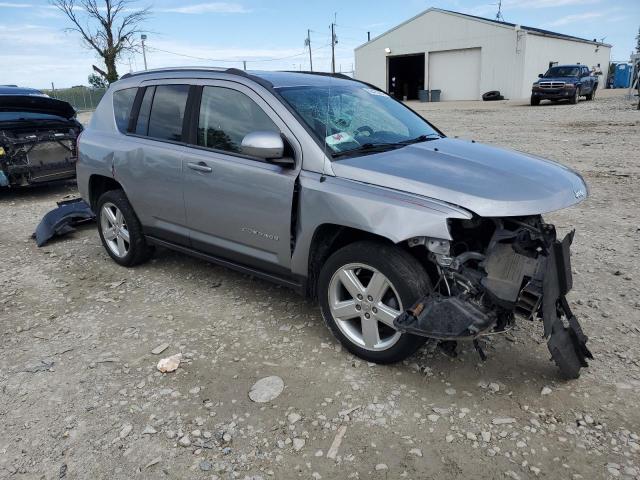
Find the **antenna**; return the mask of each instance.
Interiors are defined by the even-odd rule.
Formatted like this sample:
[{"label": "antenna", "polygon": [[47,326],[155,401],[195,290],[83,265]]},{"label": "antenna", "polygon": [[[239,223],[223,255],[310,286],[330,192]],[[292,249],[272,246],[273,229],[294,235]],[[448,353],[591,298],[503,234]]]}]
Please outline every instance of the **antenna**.
[{"label": "antenna", "polygon": [[498,0],[497,7],[498,5],[498,10],[496,16],[496,20],[504,22],[504,18],[501,10],[502,0]]}]

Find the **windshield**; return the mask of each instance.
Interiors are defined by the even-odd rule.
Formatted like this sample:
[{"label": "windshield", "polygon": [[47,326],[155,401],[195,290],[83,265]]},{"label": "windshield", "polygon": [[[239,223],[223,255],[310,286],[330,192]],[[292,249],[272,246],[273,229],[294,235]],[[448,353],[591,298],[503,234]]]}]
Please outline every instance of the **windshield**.
[{"label": "windshield", "polygon": [[397,148],[416,141],[424,141],[434,138],[441,138],[440,134],[423,119],[381,91],[359,84],[354,85],[281,87],[278,91],[289,105],[295,110],[318,138],[334,156],[351,152],[373,151],[384,147]]},{"label": "windshield", "polygon": [[560,66],[558,67],[553,67],[548,70],[544,76],[544,77],[548,78],[555,77],[569,77],[578,76],[579,72],[579,67],[564,66],[564,67]]}]

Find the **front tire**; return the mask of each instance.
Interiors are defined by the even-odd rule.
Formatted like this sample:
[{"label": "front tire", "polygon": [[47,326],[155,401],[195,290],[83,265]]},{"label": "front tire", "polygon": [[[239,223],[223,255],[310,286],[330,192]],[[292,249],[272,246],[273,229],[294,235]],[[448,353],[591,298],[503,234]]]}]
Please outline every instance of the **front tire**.
[{"label": "front tire", "polygon": [[580,92],[579,88],[576,87],[574,94],[569,100],[571,104],[577,104],[579,101]]},{"label": "front tire", "polygon": [[97,203],[97,217],[99,234],[104,248],[114,261],[120,265],[130,267],[140,264],[149,259],[152,253],[152,248],[147,245],[140,223],[123,190],[110,190],[101,195]]},{"label": "front tire", "polygon": [[531,106],[536,106],[540,105],[540,98],[535,96],[531,96],[531,98],[530,102]]},{"label": "front tire", "polygon": [[425,342],[425,338],[397,332],[393,326],[394,318],[431,290],[431,286],[428,275],[420,263],[407,252],[395,246],[369,241],[363,241],[347,245],[333,254],[322,267],[318,281],[319,302],[325,322],[336,338],[351,352],[367,361],[384,364],[398,362],[410,356]]}]

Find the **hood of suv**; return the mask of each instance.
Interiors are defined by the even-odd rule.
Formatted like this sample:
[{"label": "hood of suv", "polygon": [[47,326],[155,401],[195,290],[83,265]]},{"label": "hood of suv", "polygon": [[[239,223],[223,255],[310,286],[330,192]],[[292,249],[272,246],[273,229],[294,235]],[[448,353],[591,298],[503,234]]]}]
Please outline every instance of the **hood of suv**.
[{"label": "hood of suv", "polygon": [[514,151],[456,139],[445,138],[411,145],[387,152],[341,159],[333,162],[332,166],[336,176],[437,199],[460,206],[484,217],[517,216],[541,214],[564,208],[579,202],[587,196],[587,187],[581,176],[572,170],[552,161]]}]

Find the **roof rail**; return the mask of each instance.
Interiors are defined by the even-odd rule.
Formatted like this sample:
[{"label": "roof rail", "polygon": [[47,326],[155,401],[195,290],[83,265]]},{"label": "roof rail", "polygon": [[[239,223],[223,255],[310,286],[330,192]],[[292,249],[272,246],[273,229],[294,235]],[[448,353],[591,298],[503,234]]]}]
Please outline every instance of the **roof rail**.
[{"label": "roof rail", "polygon": [[291,70],[285,70],[282,72],[290,73],[294,73],[309,74],[313,75],[333,77],[341,79],[350,80],[355,80],[355,79],[344,74],[340,73],[323,72],[313,71]]},{"label": "roof rail", "polygon": [[226,72],[230,70],[238,70],[220,67],[209,67],[195,66],[193,67],[170,67],[153,69],[145,70],[134,72],[126,73],[119,79],[123,79],[150,74],[159,73],[184,72],[189,71],[203,71],[222,72]]}]

